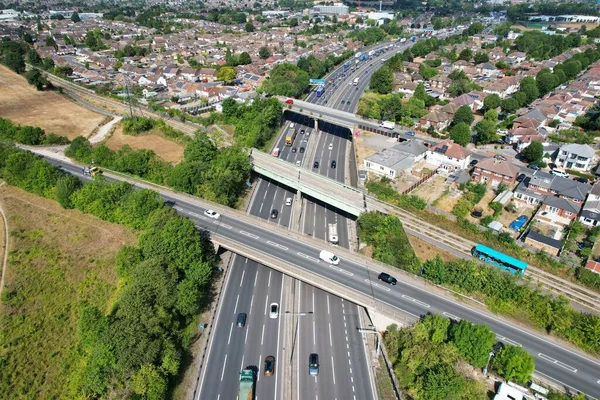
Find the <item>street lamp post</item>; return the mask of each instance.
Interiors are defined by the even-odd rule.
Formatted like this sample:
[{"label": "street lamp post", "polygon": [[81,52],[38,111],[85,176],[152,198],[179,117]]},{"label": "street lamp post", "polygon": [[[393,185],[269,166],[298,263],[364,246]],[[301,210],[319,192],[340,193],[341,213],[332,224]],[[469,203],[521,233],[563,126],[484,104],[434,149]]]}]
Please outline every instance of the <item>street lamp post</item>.
[{"label": "street lamp post", "polygon": [[362,333],[376,334],[377,336],[377,342],[376,355],[379,359],[381,344],[382,338],[380,332],[375,329],[376,328],[363,328],[357,327],[357,330]]},{"label": "street lamp post", "polygon": [[492,351],[490,351],[489,355],[485,368],[483,370],[483,376],[486,376],[488,371],[489,365],[490,362],[492,357],[493,357],[495,353]]},{"label": "street lamp post", "polygon": [[[299,319],[296,319],[296,325],[294,330],[294,334],[293,338],[292,347],[290,354],[290,364],[292,364],[295,347],[296,340],[299,326]],[[302,312],[293,312],[287,311],[282,315],[289,316],[303,316],[312,315],[314,311]]]}]

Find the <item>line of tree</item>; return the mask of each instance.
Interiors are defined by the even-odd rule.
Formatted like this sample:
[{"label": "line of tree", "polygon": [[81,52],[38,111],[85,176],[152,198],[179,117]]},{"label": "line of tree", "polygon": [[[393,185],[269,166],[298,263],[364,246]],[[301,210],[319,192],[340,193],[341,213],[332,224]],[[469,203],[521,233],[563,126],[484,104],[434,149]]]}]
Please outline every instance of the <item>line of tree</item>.
[{"label": "line of tree", "polygon": [[514,41],[514,45],[517,50],[526,53],[528,57],[533,58],[539,61],[549,59],[559,55],[570,49],[581,45],[581,36],[573,33],[566,35],[549,35],[536,30],[522,32]]},{"label": "line of tree", "polygon": [[66,137],[57,135],[53,133],[47,133],[42,129],[38,127],[28,126],[20,126],[11,122],[11,121],[0,117],[0,139],[27,145],[62,145],[70,143]]},{"label": "line of tree", "polygon": [[78,325],[79,343],[76,351],[81,354],[81,361],[70,372],[70,387],[65,389],[70,397],[101,398],[109,395],[121,398],[164,399],[169,387],[173,385],[195,329],[195,318],[208,302],[208,291],[212,276],[218,263],[218,258],[207,234],[199,231],[190,220],[178,216],[173,209],[165,207],[157,192],[146,190],[135,190],[132,185],[125,183],[107,183],[100,175],[90,184],[84,185],[75,177],[65,174],[54,166],[28,152],[18,149],[6,142],[0,142],[0,175],[6,182],[41,196],[57,200],[64,208],[75,208],[110,222],[123,224],[142,231],[138,247],[125,247],[119,252],[117,270],[121,285],[113,305],[106,311],[83,303]]},{"label": "line of tree", "polygon": [[[473,374],[473,368],[479,369],[484,367],[496,341],[496,336],[487,326],[474,324],[464,320],[456,323],[438,314],[429,314],[414,325],[399,330],[396,325],[389,326],[383,336],[394,371],[401,387],[413,399],[443,400],[450,399],[482,399],[487,397],[484,381],[478,381],[468,376]],[[521,348],[508,345],[497,352],[490,367],[507,380],[523,384],[528,382],[534,370],[534,358]]]}]

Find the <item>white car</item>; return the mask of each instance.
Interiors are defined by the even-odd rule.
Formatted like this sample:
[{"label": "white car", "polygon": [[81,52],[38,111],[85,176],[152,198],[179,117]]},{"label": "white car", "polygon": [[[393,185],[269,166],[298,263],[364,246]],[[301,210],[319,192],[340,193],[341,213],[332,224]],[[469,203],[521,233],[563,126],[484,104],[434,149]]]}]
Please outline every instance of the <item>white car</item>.
[{"label": "white car", "polygon": [[328,150],[332,150],[333,148],[333,143],[330,143],[328,147]]},{"label": "white car", "polygon": [[331,264],[335,265],[339,264],[340,260],[340,258],[333,253],[330,252],[325,250],[320,251],[320,259]]},{"label": "white car", "polygon": [[551,170],[551,174],[552,174],[559,177],[568,178],[569,176],[569,174],[563,170],[555,168]]},{"label": "white car", "polygon": [[220,215],[218,212],[209,209],[204,212],[204,215],[210,218],[217,219],[221,218],[220,217]]},{"label": "white car", "polygon": [[296,160],[296,165],[297,167],[301,167],[302,163],[299,159],[297,162]]},{"label": "white car", "polygon": [[286,198],[285,203],[286,206],[291,206],[292,204],[292,199],[293,198],[290,197]]},{"label": "white car", "polygon": [[271,319],[275,319],[278,318],[279,308],[279,307],[278,303],[271,303],[270,308],[270,315],[269,315]]}]

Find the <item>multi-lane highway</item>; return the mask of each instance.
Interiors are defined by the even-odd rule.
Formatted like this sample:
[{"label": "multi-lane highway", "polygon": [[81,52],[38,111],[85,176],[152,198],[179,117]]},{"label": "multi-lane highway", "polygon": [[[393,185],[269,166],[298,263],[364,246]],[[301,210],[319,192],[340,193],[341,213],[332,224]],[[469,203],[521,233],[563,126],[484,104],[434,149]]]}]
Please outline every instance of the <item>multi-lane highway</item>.
[{"label": "multi-lane highway", "polygon": [[[521,346],[534,356],[537,372],[560,385],[587,393],[589,398],[596,399],[600,398],[600,360],[552,340],[546,335],[527,328],[512,324],[508,321],[460,302],[451,297],[440,294],[427,285],[415,284],[409,280],[399,279],[397,286],[391,287],[376,281],[375,275],[379,272],[367,268],[364,260],[350,258],[342,259],[339,265],[334,268],[319,260],[319,253],[324,243],[307,238],[291,240],[288,231],[277,229],[274,224],[268,229],[251,218],[217,207],[224,212],[219,221],[212,220],[202,215],[205,209],[213,206],[208,202],[175,194],[166,190],[160,190],[164,199],[174,201],[178,212],[194,221],[198,226],[214,235],[221,236],[250,247],[309,273],[316,274],[329,281],[338,283],[357,293],[373,297],[400,311],[417,316],[429,313],[439,313],[455,319],[461,318],[488,325],[503,342]],[[62,162],[52,161],[62,166],[65,171],[83,178],[80,167]]]}]

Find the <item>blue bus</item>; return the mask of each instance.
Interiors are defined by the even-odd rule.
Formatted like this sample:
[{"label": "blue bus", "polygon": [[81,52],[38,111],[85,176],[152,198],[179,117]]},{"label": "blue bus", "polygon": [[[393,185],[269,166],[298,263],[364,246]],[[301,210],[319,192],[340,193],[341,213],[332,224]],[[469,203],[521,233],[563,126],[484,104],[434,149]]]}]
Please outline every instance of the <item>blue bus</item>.
[{"label": "blue bus", "polygon": [[320,96],[324,93],[325,89],[325,86],[323,85],[319,85],[317,88],[316,93],[317,97],[322,97]]},{"label": "blue bus", "polygon": [[504,254],[493,249],[480,244],[477,244],[472,250],[472,255],[481,260],[496,267],[507,271],[513,274],[523,275],[527,267],[527,263]]},{"label": "blue bus", "polygon": [[343,65],[344,67],[344,71],[345,71],[351,67],[351,63],[352,62],[348,61]]}]

